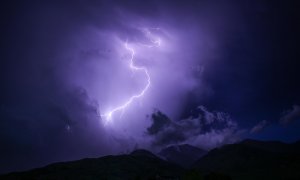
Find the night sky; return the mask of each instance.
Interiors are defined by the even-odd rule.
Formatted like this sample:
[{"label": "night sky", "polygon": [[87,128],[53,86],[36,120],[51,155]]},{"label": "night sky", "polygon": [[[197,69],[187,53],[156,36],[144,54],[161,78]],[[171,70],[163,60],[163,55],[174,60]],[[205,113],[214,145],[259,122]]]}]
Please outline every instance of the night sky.
[{"label": "night sky", "polygon": [[[1,38],[0,71],[1,77],[0,100],[0,173],[29,169],[55,162],[129,152],[137,148],[145,148],[154,152],[169,145],[188,143],[204,149],[210,149],[228,143],[234,143],[246,138],[292,142],[300,139],[300,45],[300,8],[296,1],[287,1],[247,0],[243,1],[175,0],[165,1],[159,0],[147,1],[98,0],[46,1],[13,1],[1,2]],[[115,109],[111,117],[106,116]]]}]

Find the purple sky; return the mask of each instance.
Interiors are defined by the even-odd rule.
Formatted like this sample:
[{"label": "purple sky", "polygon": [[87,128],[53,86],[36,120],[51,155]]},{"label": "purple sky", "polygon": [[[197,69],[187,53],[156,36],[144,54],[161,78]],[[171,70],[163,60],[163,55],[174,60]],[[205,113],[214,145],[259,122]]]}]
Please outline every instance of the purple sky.
[{"label": "purple sky", "polygon": [[[66,1],[22,2],[12,2],[5,5],[1,15],[3,22],[1,63],[0,70],[1,75],[0,134],[0,173],[31,168],[54,162],[128,152],[136,148],[144,148],[154,151],[169,145],[187,143],[206,149],[210,149],[226,143],[232,143],[244,138],[275,139],[291,142],[299,139],[300,115],[299,76],[299,52],[296,47],[299,40],[299,27],[296,26],[299,14],[294,2],[268,1],[182,1],[112,1],[98,0],[86,1],[76,0],[71,3]],[[131,53],[125,46],[126,41],[130,48],[134,49],[134,64],[139,67],[145,67],[151,79],[151,84],[143,96],[136,99],[122,111],[117,111],[109,121],[100,116],[123,104],[132,96],[140,92],[145,86],[148,80],[143,71],[134,71],[129,68]],[[159,47],[149,47],[144,45],[153,45],[152,40],[161,39]],[[148,31],[152,37],[147,36]]]}]

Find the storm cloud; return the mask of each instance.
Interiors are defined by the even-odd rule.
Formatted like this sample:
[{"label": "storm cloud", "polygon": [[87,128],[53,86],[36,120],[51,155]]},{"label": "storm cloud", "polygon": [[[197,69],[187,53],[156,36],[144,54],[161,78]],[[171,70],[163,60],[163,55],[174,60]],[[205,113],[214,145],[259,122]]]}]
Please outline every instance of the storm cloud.
[{"label": "storm cloud", "polygon": [[[186,93],[198,87],[197,79],[191,70],[196,62],[192,57],[196,55],[196,46],[189,46],[190,50],[184,49],[187,53],[182,53],[180,43],[189,43],[192,33],[187,35],[175,27],[168,14],[161,15],[158,4],[149,1],[141,3],[97,1],[75,1],[71,4],[64,1],[45,1],[41,2],[13,2],[7,5],[8,11],[4,20],[3,38],[4,46],[1,61],[1,116],[1,165],[5,164],[5,168],[1,168],[1,172],[6,172],[17,169],[21,170],[46,164],[51,162],[70,160],[87,157],[96,157],[106,154],[120,153],[131,149],[138,144],[143,144],[143,139],[137,139],[149,123],[145,116],[151,112],[154,107],[159,108],[175,116],[179,116],[182,101]],[[122,119],[118,119],[119,113],[110,124],[105,124],[100,114],[122,103],[144,86],[145,78],[139,72],[133,75],[128,66],[129,53],[124,46],[125,41],[134,47],[141,43],[147,43],[145,36],[141,29],[160,27],[160,32],[151,32],[162,38],[162,48],[158,49],[142,47],[136,57],[137,63],[148,67],[152,80],[151,88],[148,94],[125,111]],[[170,93],[176,86],[177,90]]]},{"label": "storm cloud", "polygon": [[236,121],[232,120],[228,114],[221,112],[211,112],[207,110],[204,106],[200,106],[194,110],[189,118],[185,119],[177,120],[172,120],[166,116],[166,115],[159,111],[154,112],[151,118],[152,122],[151,126],[147,128],[147,134],[152,137],[152,145],[162,147],[177,144],[181,144],[188,143],[206,149],[210,149],[224,144],[233,143],[239,140],[240,136],[243,131],[238,125]]}]

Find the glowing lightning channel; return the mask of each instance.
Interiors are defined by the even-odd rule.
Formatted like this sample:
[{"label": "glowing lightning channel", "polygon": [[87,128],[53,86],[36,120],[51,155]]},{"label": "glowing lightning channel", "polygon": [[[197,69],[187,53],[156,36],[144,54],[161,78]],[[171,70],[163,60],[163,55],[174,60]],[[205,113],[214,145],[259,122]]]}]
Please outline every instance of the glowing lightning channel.
[{"label": "glowing lightning channel", "polygon": [[[134,62],[135,51],[133,48],[129,47],[127,42],[126,40],[125,47],[130,53],[131,53],[129,67],[132,70],[139,71],[143,71],[147,79],[147,83],[140,93],[137,94],[130,97],[124,104],[117,107],[113,109],[107,113],[106,114],[102,114],[101,117],[105,117],[108,120],[110,120],[115,112],[123,110],[131,104],[134,100],[139,98],[143,96],[150,86],[151,84],[151,79],[147,69],[145,66],[140,67],[135,65]],[[161,41],[159,38],[156,40],[151,39],[148,37],[150,40],[154,45],[144,45],[150,48],[160,46],[161,42]],[[150,31],[147,31],[147,36],[150,36]]]}]

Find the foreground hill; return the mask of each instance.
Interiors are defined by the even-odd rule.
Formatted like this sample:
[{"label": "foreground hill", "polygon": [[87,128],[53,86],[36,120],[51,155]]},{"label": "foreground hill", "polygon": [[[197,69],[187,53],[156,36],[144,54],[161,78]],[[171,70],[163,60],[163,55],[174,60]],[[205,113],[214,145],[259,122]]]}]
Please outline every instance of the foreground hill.
[{"label": "foreground hill", "polygon": [[195,163],[193,167],[205,172],[219,172],[228,174],[234,179],[280,179],[284,180],[291,179],[300,179],[300,159],[299,142],[291,144],[288,144],[276,141],[267,141],[246,140],[236,144],[226,145],[220,148],[213,149]]},{"label": "foreground hill", "polygon": [[168,161],[176,164],[181,166],[182,167],[188,168],[193,164],[199,159],[207,153],[208,152],[204,150],[197,147],[186,144],[182,144],[184,145],[178,145],[170,146],[161,150],[159,153],[159,155]]},{"label": "foreground hill", "polygon": [[99,158],[82,159],[77,161],[69,162],[57,163],[49,165],[45,167],[32,170],[27,172],[11,173],[0,177],[0,179],[113,179],[117,180],[132,179],[155,179],[159,178],[164,179],[178,179],[183,172],[183,169],[175,165],[160,159],[151,153],[145,150],[138,150],[127,155],[111,156],[107,156]]}]

